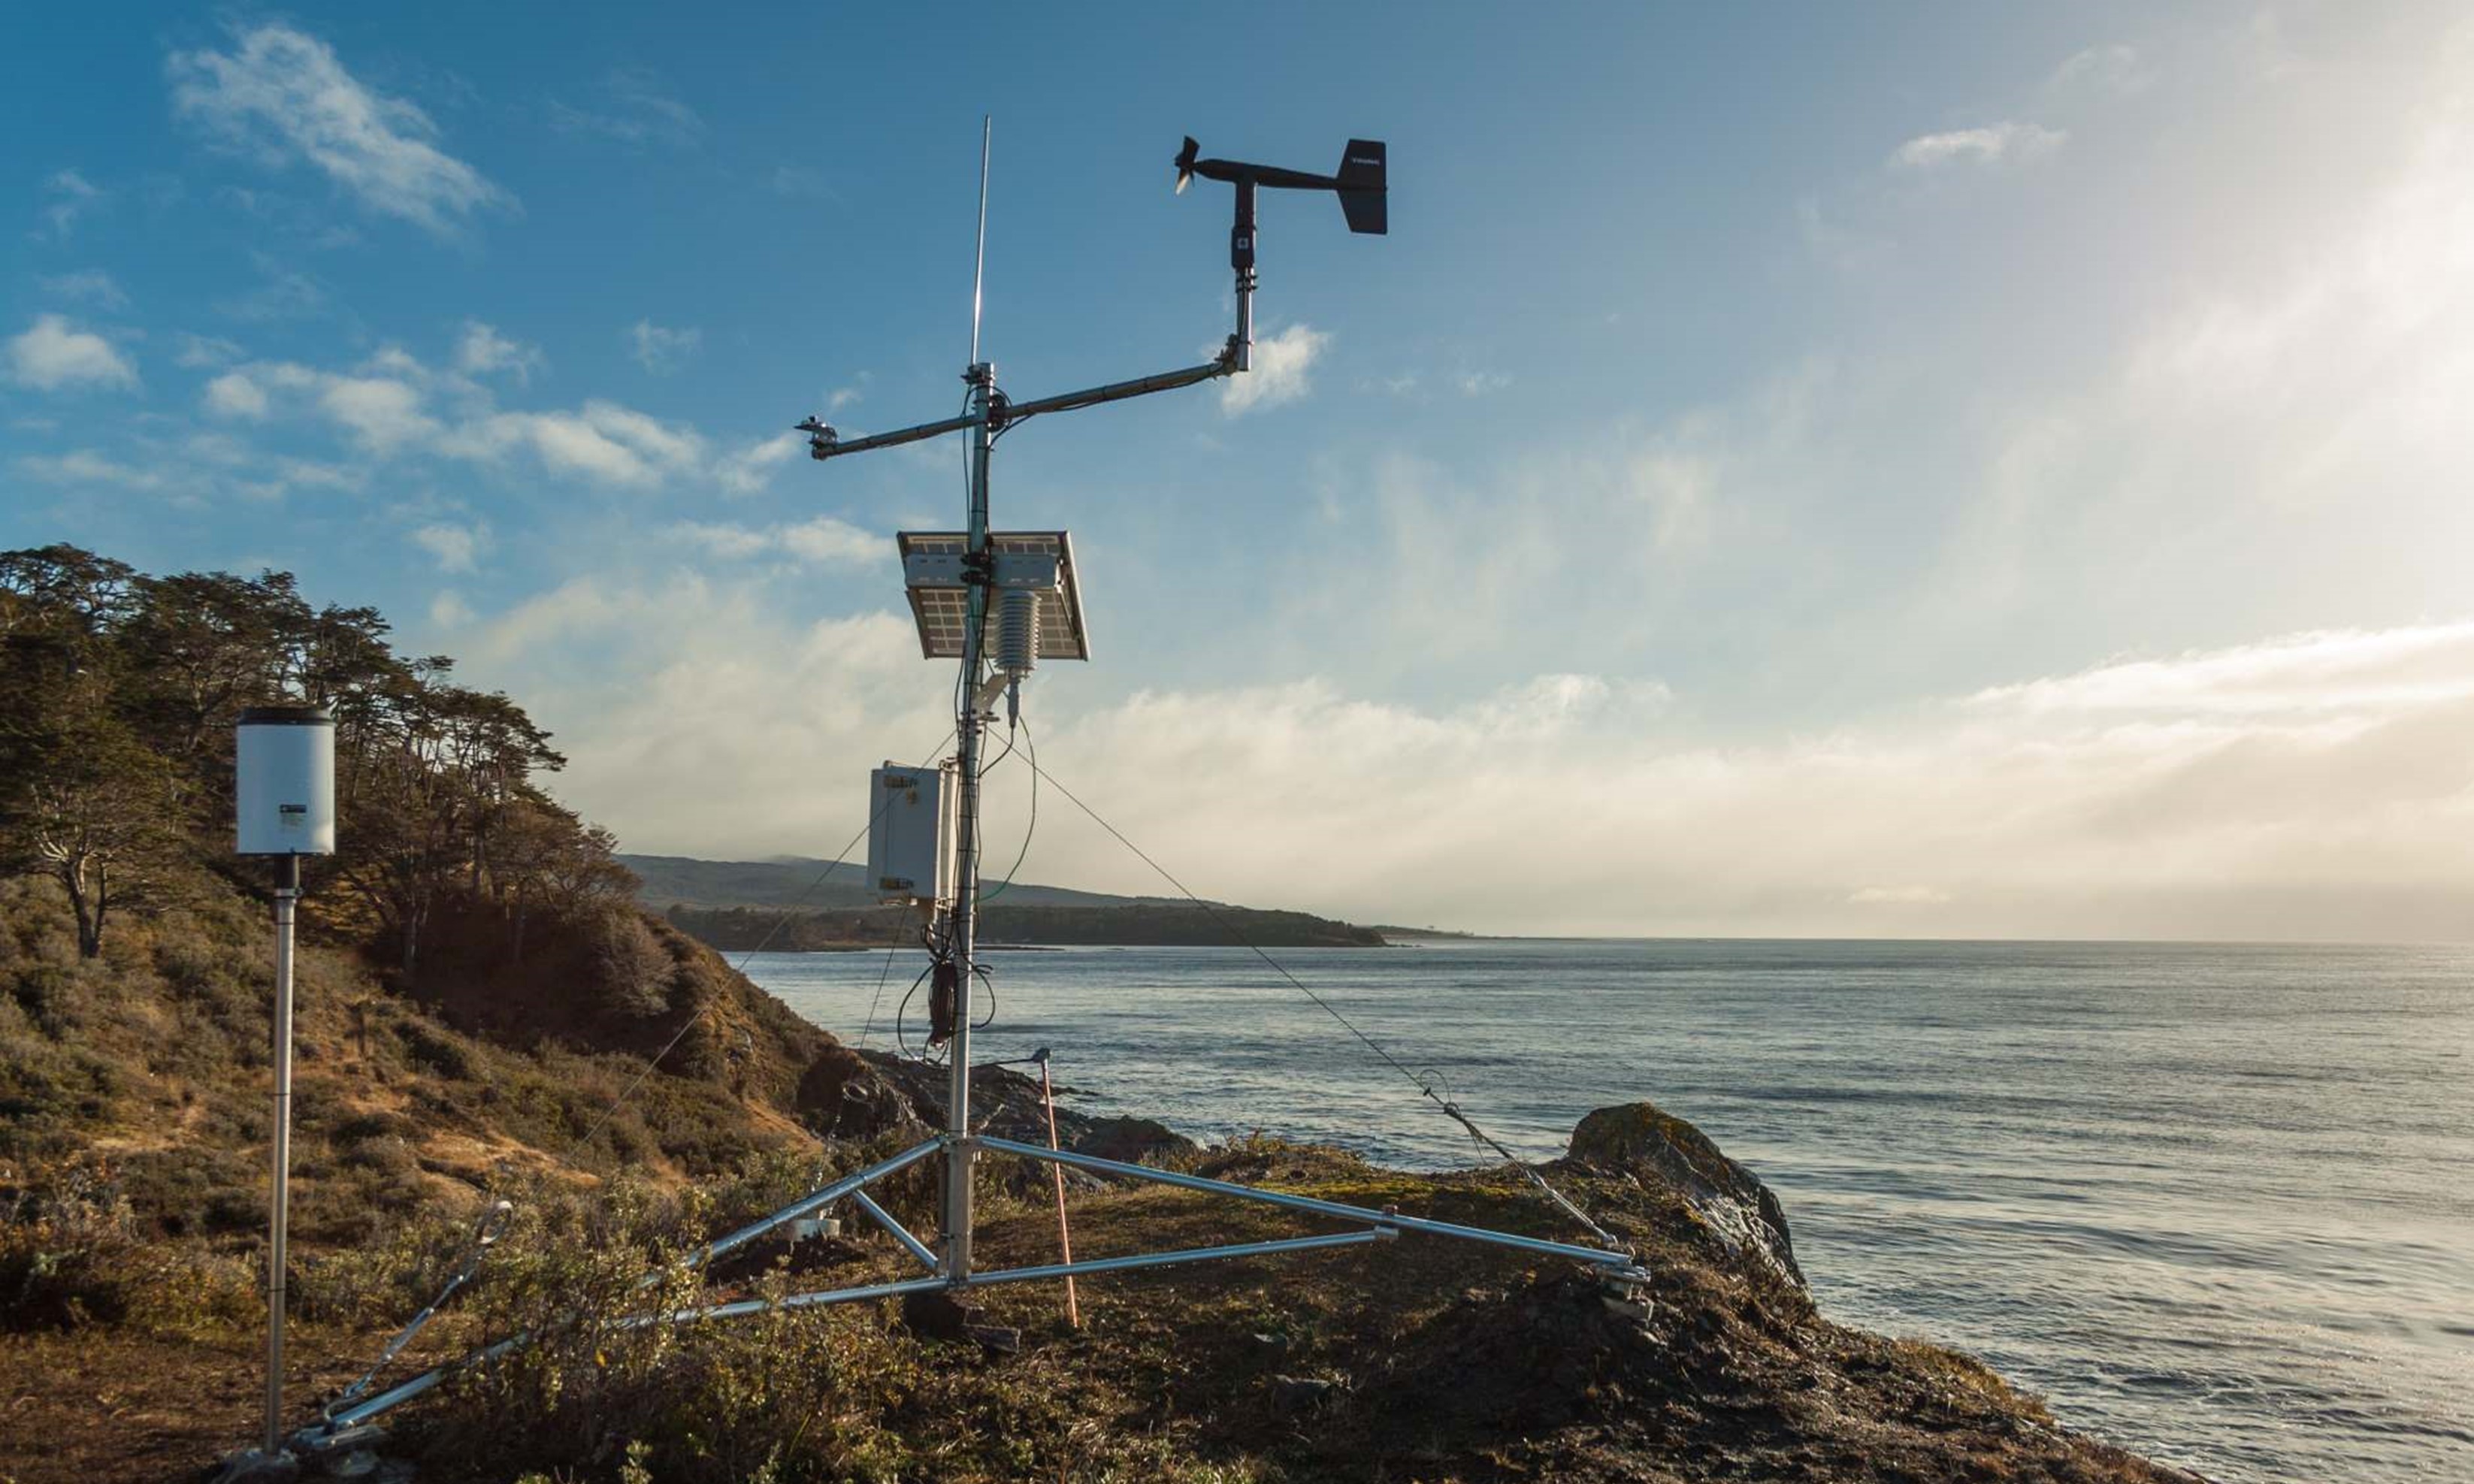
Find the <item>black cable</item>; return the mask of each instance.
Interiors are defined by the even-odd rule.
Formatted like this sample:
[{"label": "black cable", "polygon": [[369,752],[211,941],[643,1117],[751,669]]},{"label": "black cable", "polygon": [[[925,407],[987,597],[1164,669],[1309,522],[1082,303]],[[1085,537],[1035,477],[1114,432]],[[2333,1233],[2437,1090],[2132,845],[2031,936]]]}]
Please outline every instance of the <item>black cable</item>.
[{"label": "black cable", "polygon": [[901,946],[901,935],[897,932],[892,936],[865,1020],[859,1045],[864,1047],[872,1036],[873,1025],[885,985],[894,960]]},{"label": "black cable", "polygon": [[[992,891],[983,892],[979,899],[982,906],[1000,895],[1013,885],[1023,864],[1036,829],[1040,774],[1036,766],[1035,742],[1031,737],[1029,721],[1019,721],[1021,739],[1028,750],[1028,759],[1032,767],[1030,805],[1030,815],[1022,844],[1005,880]],[[1009,728],[1007,751],[997,761],[1011,756],[1014,749],[1013,731]]]}]

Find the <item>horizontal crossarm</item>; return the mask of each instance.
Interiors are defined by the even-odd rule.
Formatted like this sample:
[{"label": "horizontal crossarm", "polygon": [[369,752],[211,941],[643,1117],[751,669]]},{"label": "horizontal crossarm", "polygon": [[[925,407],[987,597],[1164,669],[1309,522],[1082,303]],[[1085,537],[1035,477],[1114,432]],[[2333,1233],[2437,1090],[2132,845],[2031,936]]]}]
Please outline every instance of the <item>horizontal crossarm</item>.
[{"label": "horizontal crossarm", "polygon": [[1008,425],[1041,414],[1072,410],[1197,384],[1229,375],[1234,371],[1233,363],[1225,357],[1203,365],[1031,401],[1004,403],[999,416]]},{"label": "horizontal crossarm", "polygon": [[1635,1263],[1631,1253],[1600,1250],[1355,1206],[1123,1162],[984,1135],[978,1141],[982,1148],[1089,1171],[1197,1190],[1411,1231],[1487,1243],[1572,1259],[1609,1268],[1630,1268]]}]

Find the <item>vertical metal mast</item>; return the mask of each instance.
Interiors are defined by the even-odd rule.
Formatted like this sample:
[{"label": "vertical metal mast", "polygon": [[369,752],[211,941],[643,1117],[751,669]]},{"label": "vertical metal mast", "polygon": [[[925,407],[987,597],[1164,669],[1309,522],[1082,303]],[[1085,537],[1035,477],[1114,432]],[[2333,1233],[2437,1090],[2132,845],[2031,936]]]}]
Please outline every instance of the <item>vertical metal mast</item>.
[{"label": "vertical metal mast", "polygon": [[952,915],[952,959],[957,970],[946,1172],[946,1278],[958,1286],[970,1279],[973,1217],[973,1156],[969,1099],[973,984],[975,975],[975,920],[979,883],[981,693],[989,577],[989,475],[993,367],[979,360],[992,118],[983,117],[982,159],[974,281],[971,359],[965,374],[972,421],[968,474],[968,517],[965,566],[969,583],[957,725],[959,781],[955,907]]},{"label": "vertical metal mast", "polygon": [[293,1067],[292,1046],[295,927],[301,878],[298,855],[283,856],[275,899],[276,951],[273,1041],[275,1064],[268,1260],[269,1325],[263,1449],[270,1459],[281,1450],[282,1436],[283,1362],[288,1254],[288,1188]]}]

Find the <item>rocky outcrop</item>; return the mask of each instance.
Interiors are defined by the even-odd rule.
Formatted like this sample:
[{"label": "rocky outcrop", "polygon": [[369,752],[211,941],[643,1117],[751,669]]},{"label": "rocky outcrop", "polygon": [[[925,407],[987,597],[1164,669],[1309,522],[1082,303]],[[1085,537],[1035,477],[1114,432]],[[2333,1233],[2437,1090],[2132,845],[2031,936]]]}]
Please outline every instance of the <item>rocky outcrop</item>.
[{"label": "rocky outcrop", "polygon": [[1774,1194],[1749,1170],[1726,1155],[1693,1125],[1645,1101],[1592,1110],[1575,1129],[1565,1157],[1574,1162],[1645,1180],[1654,1180],[1676,1191],[1732,1253],[1753,1254],[1802,1288],[1806,1282],[1795,1258],[1784,1212]]}]

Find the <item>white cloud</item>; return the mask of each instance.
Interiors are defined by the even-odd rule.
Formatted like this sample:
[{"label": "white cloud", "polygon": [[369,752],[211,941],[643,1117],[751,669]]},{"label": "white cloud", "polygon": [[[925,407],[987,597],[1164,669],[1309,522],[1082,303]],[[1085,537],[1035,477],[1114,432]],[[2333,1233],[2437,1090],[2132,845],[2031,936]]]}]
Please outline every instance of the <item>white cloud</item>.
[{"label": "white cloud", "polygon": [[443,152],[433,142],[439,132],[426,113],[411,102],[376,92],[352,76],[326,42],[283,25],[266,22],[238,35],[236,51],[175,53],[167,61],[175,115],[197,122],[219,143],[252,154],[273,168],[304,163],[323,173],[372,211],[400,218],[440,235],[453,234],[483,207],[513,205],[513,198],[466,162]]},{"label": "white cloud", "polygon": [[1253,349],[1253,370],[1227,377],[1221,382],[1221,406],[1224,413],[1232,417],[1256,408],[1272,406],[1299,398],[1310,389],[1309,372],[1332,337],[1300,322],[1273,336],[1258,339]]},{"label": "white cloud", "polygon": [[871,565],[887,561],[893,548],[887,540],[828,516],[818,516],[803,523],[782,528],[777,535],[783,548],[805,561],[821,564]]},{"label": "white cloud", "polygon": [[468,457],[495,458],[516,450],[529,450],[551,473],[579,475],[614,485],[649,488],[667,478],[694,474],[703,462],[704,441],[691,430],[606,401],[591,401],[575,411],[495,413],[463,426],[443,446],[442,451]]},{"label": "white cloud", "polygon": [[49,483],[71,485],[106,484],[132,490],[156,490],[166,483],[160,474],[121,463],[90,450],[80,450],[57,456],[26,456],[15,460],[15,467],[28,476]]},{"label": "white cloud", "polygon": [[758,442],[725,459],[716,471],[716,479],[729,492],[741,494],[753,493],[765,487],[779,467],[806,450],[806,436],[795,431],[779,434]]},{"label": "white cloud", "polygon": [[135,366],[103,336],[78,328],[61,315],[48,313],[38,315],[28,329],[6,342],[11,379],[19,385],[48,391],[87,385],[133,390],[139,383]]},{"label": "white cloud", "polygon": [[1926,134],[1906,140],[1889,157],[1892,166],[1916,171],[1964,163],[1986,165],[2031,160],[2053,153],[2069,138],[2066,132],[2019,121],[2004,121],[1987,126]]},{"label": "white cloud", "polygon": [[808,564],[861,566],[888,562],[894,549],[888,540],[829,516],[820,516],[802,523],[770,527],[753,527],[725,523],[681,523],[668,528],[670,539],[720,558],[737,560],[779,552]]},{"label": "white cloud", "polygon": [[469,377],[502,372],[512,375],[520,385],[527,385],[532,373],[546,366],[546,356],[538,347],[516,342],[499,334],[493,326],[469,319],[464,325],[455,354],[455,369]]},{"label": "white cloud", "polygon": [[446,573],[472,573],[477,571],[477,555],[487,543],[489,532],[486,523],[468,526],[439,523],[421,526],[411,532],[411,540],[433,558],[440,572]]},{"label": "white cloud", "polygon": [[109,195],[75,169],[62,169],[54,173],[44,183],[43,192],[47,202],[40,211],[55,239],[67,240],[81,217],[104,203]]},{"label": "white cloud", "polygon": [[91,269],[62,275],[42,277],[39,282],[44,291],[59,298],[88,304],[108,312],[127,309],[130,304],[128,296],[109,273]]},{"label": "white cloud", "polygon": [[674,370],[701,349],[701,329],[694,328],[673,328],[657,326],[646,320],[639,320],[628,331],[634,356],[648,374],[663,375]]},{"label": "white cloud", "polygon": [[[400,347],[387,346],[346,373],[285,362],[251,362],[219,374],[204,389],[205,406],[216,416],[252,420],[310,416],[333,426],[365,453],[403,453],[489,465],[526,456],[548,473],[631,490],[705,482],[725,492],[743,493],[762,488],[774,470],[803,446],[794,435],[776,435],[718,457],[695,428],[605,400],[592,400],[573,409],[500,410],[490,389],[457,371],[435,371]],[[493,332],[481,338],[467,332],[457,347],[459,368],[482,362],[505,364],[507,343]]]},{"label": "white cloud", "polygon": [[474,622],[477,616],[462,596],[453,590],[443,590],[434,596],[428,611],[431,624],[436,628],[449,631],[460,630]]},{"label": "white cloud", "polygon": [[390,377],[335,376],[325,377],[318,395],[319,405],[328,418],[349,430],[363,448],[372,452],[389,452],[412,441],[437,438],[442,430],[440,425],[423,411],[422,390],[406,381]]},{"label": "white cloud", "polygon": [[[2463,937],[2474,920],[2474,642],[2428,662],[2435,684],[2375,692],[2341,680],[2325,702],[2272,715],[2212,709],[2219,665],[2203,657],[2155,692],[2198,699],[2132,718],[1977,703],[1932,705],[1816,737],[1717,743],[1693,736],[1657,685],[1602,675],[1546,675],[1459,705],[1411,706],[1353,694],[1325,680],[1140,693],[1091,708],[1044,677],[1026,698],[1045,766],[1206,897],[1525,933]],[[741,859],[837,847],[861,823],[855,794],[816,784],[931,749],[947,725],[939,669],[920,665],[908,618],[888,611],[808,625],[781,621],[782,596],[758,573],[722,580],[680,572],[646,583],[611,575],[554,591],[492,626],[473,669],[481,683],[513,686],[548,726],[594,743],[575,749],[562,793],[637,848]],[[1157,879],[1073,810],[1044,810],[1028,873],[1100,889],[1155,891]],[[2307,637],[2242,646],[2283,687],[2315,690],[2324,658]],[[991,788],[989,832],[1015,839],[1027,799],[1018,777]],[[2412,636],[2368,636],[2368,650],[2430,648]],[[682,775],[729,782],[684,796],[668,786]],[[1333,863],[1303,882],[1298,862]],[[750,536],[712,542],[766,550]],[[579,646],[608,661],[573,665]]]},{"label": "white cloud", "polygon": [[2155,714],[2208,717],[2332,714],[2474,699],[2474,622],[2368,630],[2305,632],[2258,644],[2189,652],[2167,659],[2116,661],[2074,674],[1988,689],[1968,698],[1971,706],[2041,715]]},{"label": "white cloud", "polygon": [[230,372],[212,378],[204,389],[204,401],[207,411],[218,416],[260,420],[267,416],[270,402],[266,390],[243,372]]}]

